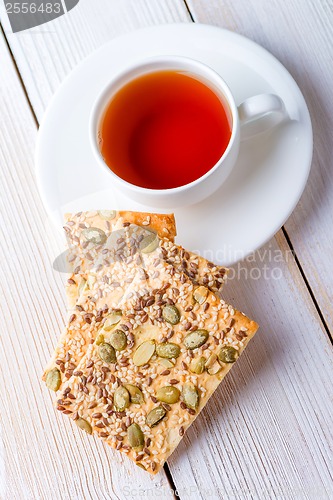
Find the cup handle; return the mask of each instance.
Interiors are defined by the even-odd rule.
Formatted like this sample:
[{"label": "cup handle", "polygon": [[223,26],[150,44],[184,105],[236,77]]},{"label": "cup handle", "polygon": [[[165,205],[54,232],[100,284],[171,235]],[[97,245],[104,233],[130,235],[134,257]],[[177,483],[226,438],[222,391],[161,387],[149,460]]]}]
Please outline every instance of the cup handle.
[{"label": "cup handle", "polygon": [[274,94],[258,94],[247,99],[238,106],[238,110],[241,129],[241,140],[248,139],[269,129],[275,126],[288,117],[284,104],[281,98]]}]

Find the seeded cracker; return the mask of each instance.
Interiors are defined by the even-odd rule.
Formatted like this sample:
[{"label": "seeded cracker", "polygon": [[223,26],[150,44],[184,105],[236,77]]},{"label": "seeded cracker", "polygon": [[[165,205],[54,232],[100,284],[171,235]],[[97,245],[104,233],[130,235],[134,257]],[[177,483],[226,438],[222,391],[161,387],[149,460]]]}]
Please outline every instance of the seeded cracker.
[{"label": "seeded cracker", "polygon": [[[124,224],[133,224],[142,228],[143,237],[152,233],[157,235],[161,238],[167,238],[172,243],[176,235],[175,219],[173,214],[157,214],[125,211],[105,210],[100,211],[82,212],[75,214],[66,214],[64,227],[69,245],[68,263],[72,274],[68,280],[66,291],[69,310],[73,309],[82,290],[87,283],[87,274],[90,269],[94,269],[99,265],[109,265],[108,259],[110,255],[106,252],[105,241],[109,239],[109,248],[115,249],[111,258],[125,261],[129,254],[126,250],[127,245]],[[93,232],[94,228],[98,231]]]},{"label": "seeded cracker", "polygon": [[[176,277],[185,272],[198,284],[204,284],[214,291],[219,291],[225,281],[227,270],[220,266],[215,266],[203,258],[185,250],[166,239],[160,240],[159,236],[164,234],[166,228],[173,238],[175,233],[174,220],[171,216],[138,214],[135,219],[143,225],[128,224],[133,218],[133,213],[127,211],[125,216],[118,217],[113,225],[108,225],[110,232],[101,228],[105,226],[105,211],[102,217],[95,212],[88,215],[84,213],[67,218],[67,232],[71,247],[71,256],[75,256],[75,272],[69,280],[68,291],[69,298],[73,306],[67,328],[63,333],[43,376],[45,381],[49,371],[60,383],[47,384],[53,391],[55,386],[60,390],[62,379],[70,377],[88,346],[95,339],[87,325],[95,322],[97,326],[106,320],[106,315],[111,309],[115,311],[121,306],[122,301],[127,299],[130,289],[140,288],[142,279],[146,279],[144,271],[144,265],[155,265],[158,260],[165,260],[174,270]],[[97,299],[101,292],[98,279],[109,285],[105,290],[109,299],[109,309],[105,310],[105,303],[98,309],[92,304],[87,309],[86,298],[91,296]],[[89,230],[88,237],[95,241],[87,241],[87,234]],[[157,268],[153,275],[159,276]],[[195,294],[200,295],[200,287]]]},{"label": "seeded cracker", "polygon": [[[122,302],[119,321],[115,322],[111,295],[107,285],[96,277],[103,296],[93,300],[83,292],[85,310],[99,310],[105,305],[105,323],[92,321],[85,328],[87,336],[96,341],[89,344],[85,356],[81,358],[68,381],[62,386],[60,398],[57,402],[57,408],[65,414],[70,415],[79,427],[87,432],[96,434],[110,445],[126,454],[139,465],[151,473],[156,473],[178,444],[188,427],[196,417],[257,330],[257,324],[225,303],[203,285],[196,286],[186,275],[161,258],[163,249],[161,242],[155,249],[151,246],[148,253],[142,253],[141,284],[137,286],[139,280],[133,280]],[[111,323],[107,323],[111,313]]]},{"label": "seeded cracker", "polygon": [[[149,214],[137,212],[97,211],[93,212],[81,212],[75,215],[65,214],[66,222],[64,228],[66,232],[70,250],[68,260],[73,273],[68,280],[66,291],[69,309],[73,309],[82,290],[87,284],[88,275],[90,270],[101,265],[110,265],[109,256],[103,242],[105,238],[109,239],[112,233],[114,237],[109,245],[114,249],[113,259],[119,258],[125,261],[130,254],[134,245],[128,238],[128,232],[134,232],[129,229],[126,235],[125,225],[129,224],[140,227],[139,236],[142,240],[137,242],[139,249],[141,241],[151,238],[152,243],[159,241],[155,236],[164,240],[164,251],[162,257],[168,262],[179,268],[195,282],[205,285],[213,291],[219,292],[225,282],[228,270],[222,266],[218,266],[195,254],[173,243],[176,235],[175,222],[173,214]],[[91,233],[93,241],[88,241],[89,235],[88,231],[95,227],[103,233],[95,235]],[[131,247],[128,251],[127,243]]]},{"label": "seeded cracker", "polygon": [[80,303],[80,298],[83,292],[88,296],[92,296],[91,292],[96,286],[96,272],[108,285],[107,291],[112,308],[117,311],[130,284],[141,277],[138,273],[137,261],[134,249],[129,237],[131,224],[135,222],[135,227],[141,228],[141,239],[148,235],[163,237],[167,235],[173,240],[176,234],[175,220],[173,214],[152,214],[123,211],[104,211],[80,212],[74,215],[67,214],[65,218],[66,222],[64,227],[69,244],[70,250],[68,260],[73,272],[68,280],[67,291],[68,302],[71,309],[67,328],[63,332],[53,355],[44,373],[43,378],[51,390],[59,390],[63,378],[68,378],[85,352],[89,343],[94,340],[86,328],[92,322],[98,324],[105,319],[105,310],[104,306],[97,311],[94,307],[87,311]]}]

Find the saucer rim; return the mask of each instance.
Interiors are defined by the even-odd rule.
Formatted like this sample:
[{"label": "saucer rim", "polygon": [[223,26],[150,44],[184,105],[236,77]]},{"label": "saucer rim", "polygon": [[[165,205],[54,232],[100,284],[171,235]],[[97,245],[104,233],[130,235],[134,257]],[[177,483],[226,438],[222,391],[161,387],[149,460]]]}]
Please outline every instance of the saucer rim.
[{"label": "saucer rim", "polygon": [[[50,203],[48,197],[48,187],[44,184],[45,168],[42,158],[42,153],[44,138],[47,128],[47,123],[59,98],[66,89],[68,82],[76,76],[83,66],[88,66],[91,59],[96,58],[104,51],[115,44],[121,44],[124,40],[156,31],[183,30],[192,31],[207,30],[220,36],[225,37],[239,45],[245,46],[245,51],[249,46],[258,54],[262,56],[271,66],[272,62],[283,78],[293,87],[291,93],[297,93],[298,109],[300,116],[299,120],[306,135],[306,143],[307,147],[306,158],[302,163],[302,182],[299,182],[298,189],[283,211],[283,216],[281,215],[270,231],[266,231],[265,237],[257,237],[255,243],[242,254],[241,258],[227,259],[223,264],[230,266],[247,257],[267,243],[285,223],[297,205],[305,188],[311,168],[313,149],[313,133],[310,115],[304,97],[295,81],[288,71],[279,60],[266,49],[255,42],[242,35],[216,26],[194,23],[171,23],[155,26],[151,26],[123,34],[109,41],[97,49],[77,65],[74,69],[63,81],[51,99],[48,107],[42,118],[36,144],[35,161],[35,169],[38,187],[42,200],[47,212],[53,220],[59,222],[59,215],[63,212],[59,206],[55,209]],[[146,211],[148,207],[142,204],[142,208]],[[89,196],[89,194],[85,194],[82,198]],[[161,212],[160,208],[155,211]],[[106,191],[102,189],[100,193]],[[175,211],[183,209],[179,208]]]}]

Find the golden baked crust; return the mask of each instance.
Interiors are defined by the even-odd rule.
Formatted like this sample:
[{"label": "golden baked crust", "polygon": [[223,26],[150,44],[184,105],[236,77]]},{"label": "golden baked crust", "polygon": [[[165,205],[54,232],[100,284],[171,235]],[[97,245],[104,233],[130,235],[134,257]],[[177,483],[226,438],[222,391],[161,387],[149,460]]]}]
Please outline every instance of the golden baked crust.
[{"label": "golden baked crust", "polygon": [[[146,266],[153,266],[157,259],[163,260],[167,264],[174,268],[176,276],[185,273],[192,279],[193,283],[204,285],[215,292],[219,292],[224,284],[227,274],[227,270],[221,266],[216,266],[200,256],[186,250],[167,239],[159,239],[159,235],[164,233],[163,225],[159,224],[159,233],[156,233],[156,251],[147,253],[147,248],[143,248],[141,244],[153,237],[153,244],[155,233],[146,228],[147,224],[139,226],[129,222],[129,211],[123,216],[113,217],[113,223],[104,224],[108,220],[95,213],[90,213],[88,218],[84,212],[74,216],[67,215],[66,230],[71,250],[68,258],[74,267],[74,271],[67,282],[67,293],[70,309],[70,313],[67,327],[63,332],[51,359],[47,366],[43,376],[44,381],[46,372],[53,368],[56,362],[62,366],[61,362],[65,360],[74,340],[75,330],[73,326],[73,321],[81,307],[81,294],[85,291],[93,290],[98,274],[99,280],[108,280],[111,285],[109,292],[109,299],[113,308],[120,307],[130,285],[140,287],[141,283],[141,271]],[[78,359],[85,354],[90,338],[81,338]],[[142,222],[151,222],[151,219],[143,218],[141,214],[135,214],[134,220]],[[86,231],[91,231],[94,242],[86,240]],[[170,216],[164,216],[169,229]]]},{"label": "golden baked crust", "polygon": [[[113,447],[123,452],[147,471],[156,473],[178,444],[186,430],[196,417],[233,364],[217,357],[227,347],[236,359],[256,332],[258,325],[226,303],[202,285],[197,286],[182,272],[162,258],[163,249],[161,241],[158,247],[141,255],[141,267],[136,261],[133,267],[134,276],[118,306],[114,307],[114,294],[109,282],[104,281],[105,268],[96,272],[96,280],[92,288],[83,290],[79,300],[80,307],[70,325],[69,332],[70,349],[60,354],[56,362],[64,381],[61,386],[61,394],[56,403],[59,411],[72,417],[81,428],[100,437]],[[173,405],[158,401],[158,391],[166,386],[171,386],[182,394],[187,386],[194,387],[198,394],[198,403],[195,409],[188,406],[186,398],[183,394]],[[140,391],[143,400],[140,404],[132,403],[121,411],[116,406],[118,388],[126,394],[128,384]],[[134,424],[139,426],[144,436],[144,444],[141,449],[134,449],[130,441],[128,428]],[[106,344],[106,355],[118,334],[127,343],[119,350],[110,351],[114,358],[108,358],[99,350]],[[151,411],[162,407],[165,417],[155,426],[150,427],[147,418]],[[207,337],[202,345],[188,347],[188,335],[198,335],[197,331],[204,332]],[[171,359],[161,357],[163,349],[168,349],[171,343],[177,352]],[[203,371],[196,373],[193,361],[198,362],[203,358]],[[154,343],[154,352],[145,361],[145,349],[151,352]],[[121,313],[115,323],[114,316],[120,309]],[[136,229],[132,226],[131,239]],[[171,317],[166,314],[169,306]],[[136,350],[141,346],[142,353]]]},{"label": "golden baked crust", "polygon": [[84,230],[90,228],[96,228],[105,233],[108,239],[113,232],[120,240],[124,235],[124,225],[133,224],[142,228],[149,232],[154,232],[161,238],[166,238],[173,242],[176,235],[176,226],[175,219],[173,214],[160,214],[126,211],[104,210],[99,211],[81,212],[74,214],[65,213],[65,230],[69,246],[68,265],[68,271],[71,274],[67,281],[66,292],[69,311],[75,307],[82,281],[87,279],[87,273],[96,263],[97,257],[104,249],[96,244],[92,253],[90,246],[84,247],[87,242],[82,236]]},{"label": "golden baked crust", "polygon": [[157,233],[159,237],[168,239],[173,242],[177,234],[176,229],[176,225],[175,221],[174,214],[162,214],[148,213],[125,211],[119,211],[119,217],[125,222],[148,229]]},{"label": "golden baked crust", "polygon": [[[68,259],[72,273],[67,282],[66,291],[69,311],[74,310],[81,287],[87,281],[90,270],[102,264],[107,266],[111,264],[107,259],[103,260],[106,245],[88,245],[82,233],[90,228],[96,228],[104,233],[109,240],[112,233],[115,237],[112,243],[116,250],[116,254],[126,262],[126,258],[130,256],[133,248],[128,233],[133,231],[127,229],[129,224],[135,228],[141,228],[140,233],[143,238],[152,232],[162,239],[164,251],[162,258],[189,276],[193,281],[204,285],[214,292],[220,292],[225,282],[228,271],[225,267],[216,265],[174,243],[174,238],[176,234],[175,222],[173,214],[148,214],[136,212],[114,211],[106,211],[102,212],[83,212],[74,215],[66,214],[66,220],[65,229],[70,249]],[[101,215],[106,212],[111,214],[111,219]],[[117,240],[121,242],[117,249]],[[126,249],[124,243],[126,239]],[[117,253],[122,248],[122,252]]]},{"label": "golden baked crust", "polygon": [[[114,287],[112,295],[114,307],[119,305],[126,290],[137,273],[137,265],[133,255],[130,237],[132,226],[139,229],[142,238],[151,234],[155,234],[161,238],[169,237],[172,242],[176,234],[174,214],[156,214],[125,211],[103,210],[101,211],[79,212],[75,214],[65,214],[65,223],[64,227],[69,247],[68,260],[70,275],[67,281],[66,290],[69,311],[68,327],[62,332],[56,348],[46,368],[42,378],[45,380],[46,373],[51,370],[59,359],[65,359],[71,349],[73,333],[72,324],[80,305],[79,297],[83,290],[88,290],[92,287],[95,280],[94,275],[97,270],[103,268],[108,279],[114,278],[114,282],[122,281],[122,286]],[[87,343],[82,340],[80,355],[83,356],[87,348]]]},{"label": "golden baked crust", "polygon": [[[226,303],[218,296],[228,271],[173,243],[173,217],[125,212],[103,211],[67,216],[65,228],[71,248],[69,259],[74,268],[67,290],[73,311],[43,377],[48,387],[59,394],[55,407],[65,415],[69,415],[82,430],[100,437],[109,445],[125,454],[138,465],[150,473],[157,473],[255,333],[259,325]],[[164,238],[164,226],[171,235],[171,240]]]}]

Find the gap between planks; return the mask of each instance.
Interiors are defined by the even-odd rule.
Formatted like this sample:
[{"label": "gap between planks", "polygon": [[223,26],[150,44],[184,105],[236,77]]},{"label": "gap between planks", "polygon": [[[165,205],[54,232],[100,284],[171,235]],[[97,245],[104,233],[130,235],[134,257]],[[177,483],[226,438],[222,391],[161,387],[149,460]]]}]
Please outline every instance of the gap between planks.
[{"label": "gap between planks", "polygon": [[[23,93],[36,126],[37,131],[39,127],[39,122],[35,113],[25,85],[21,75],[14,56],[5,33],[2,23],[0,23],[0,37],[3,36],[6,48],[13,64],[18,81],[22,89]],[[166,462],[163,468],[164,474],[169,486],[169,490],[168,493],[176,500],[177,498],[175,493],[177,489],[172,477],[171,472]]]},{"label": "gap between planks", "polygon": [[[310,295],[315,308],[319,316],[323,326],[331,342],[333,343],[333,339],[320,307],[315,297],[315,295],[311,287],[297,255],[291,242],[291,239],[285,226],[282,226],[281,228],[283,235],[292,254],[303,280],[306,287]],[[28,94],[24,81],[20,72],[13,53],[8,39],[1,23],[0,24],[0,28],[6,42],[7,47],[12,59],[19,80],[25,95],[27,101],[35,122],[38,129],[39,127],[39,122]],[[187,0],[182,0],[187,11],[189,17],[192,22],[196,22],[194,16],[188,3]]]},{"label": "gap between planks", "polygon": [[[318,314],[324,329],[331,343],[333,343],[333,339],[323,313],[315,296],[315,294],[308,280],[297,255],[292,244],[290,236],[285,226],[281,226],[281,230],[288,246],[292,254],[301,276],[310,295],[313,304]],[[30,109],[38,130],[39,126],[39,123],[23,79],[17,64],[4,29],[0,22],[0,28],[6,42],[7,47],[12,59],[19,80],[23,90]],[[190,21],[196,22],[187,0],[182,0],[187,11]]]},{"label": "gap between planks", "polygon": [[292,242],[286,229],[283,225],[281,229],[288,246],[289,246],[296,265],[311,298],[311,300],[317,312],[321,322],[325,330],[328,337],[333,345],[333,337],[326,322],[317,300],[304,271],[295,251]]},{"label": "gap between planks", "polygon": [[[310,286],[308,284],[304,273],[295,253],[293,250],[288,234],[284,228],[282,228],[283,236],[288,246],[292,252],[304,282],[311,296],[311,299],[315,306],[317,310],[321,320],[325,326],[320,309],[315,300],[315,298]],[[22,79],[11,50],[4,32],[4,36],[9,50],[15,66],[17,74],[22,86],[36,123],[37,128],[38,126],[38,121],[36,117],[35,113],[30,100],[28,96],[26,88]],[[191,18],[193,22],[194,21],[193,17],[187,4],[185,0],[183,0]],[[172,479],[168,466],[167,468]],[[169,483],[171,478],[168,477]],[[175,487],[174,486],[170,484],[171,487]]]},{"label": "gap between planks", "polygon": [[[27,89],[17,64],[13,53],[4,29],[2,24],[0,21],[0,34],[2,34],[15,69],[15,71],[23,91],[31,113],[33,118],[36,125],[37,131],[39,128],[39,122],[31,101],[29,97]],[[170,487],[170,492],[175,500],[180,497],[176,495],[177,488],[175,484],[169,467],[166,462],[163,467],[165,475]],[[189,14],[193,22],[193,20],[190,11]]]},{"label": "gap between planks", "polygon": [[28,104],[36,125],[37,129],[39,128],[39,123],[33,107],[27,91],[27,89],[25,85],[17,64],[13,53],[10,46],[9,42],[1,22],[0,23],[0,34],[2,33],[4,39],[6,43],[7,48],[11,57],[17,76],[19,80],[24,93]]},{"label": "gap between planks", "polygon": [[[333,344],[333,338],[331,334],[327,323],[325,320],[323,312],[322,312],[318,302],[316,299],[314,291],[313,291],[300,262],[300,260],[297,255],[292,244],[291,239],[285,226],[283,225],[280,229],[294,259],[295,263],[304,282],[304,284],[308,291],[312,302],[317,312],[323,327],[331,343]],[[183,0],[185,6],[188,12],[190,18],[193,23],[196,23],[194,16],[191,11],[190,7],[187,0]]]},{"label": "gap between planks", "polygon": [[187,2],[187,0],[183,0],[184,3],[190,18],[192,22],[195,22],[195,20],[192,14],[189,6]]},{"label": "gap between planks", "polygon": [[[283,0],[275,0],[268,5],[264,0],[255,0],[245,3],[240,0],[185,0],[195,22],[210,24],[237,32],[260,44],[278,58],[296,80],[308,104],[314,131],[314,151],[311,172],[304,192],[297,206],[282,228],[285,237],[296,256],[295,260],[319,314],[323,325],[331,342],[333,330],[332,318],[333,314],[331,297],[333,292],[330,268],[330,258],[333,242],[331,229],[332,223],[332,177],[330,173],[332,164],[330,151],[332,136],[327,132],[331,129],[332,115],[330,108],[332,101],[329,70],[333,55],[330,43],[333,34],[330,29],[332,13],[328,8],[329,0],[315,3],[301,0],[293,0],[285,6]],[[281,39],[281,26],[286,31]]]},{"label": "gap between planks", "polygon": [[[333,339],[326,321],[313,291],[300,262],[300,260],[297,255],[292,244],[290,236],[285,226],[281,226],[281,230],[294,259],[306,287],[309,293],[314,306],[318,314],[325,331],[331,342],[333,345]],[[0,22],[0,29],[4,37],[6,44],[14,65],[19,80],[23,90],[30,109],[38,130],[39,126],[39,122],[38,120],[21,74],[19,70],[18,66],[2,24]],[[190,20],[194,23],[196,22],[189,6],[187,0],[182,0],[188,13]]]}]

